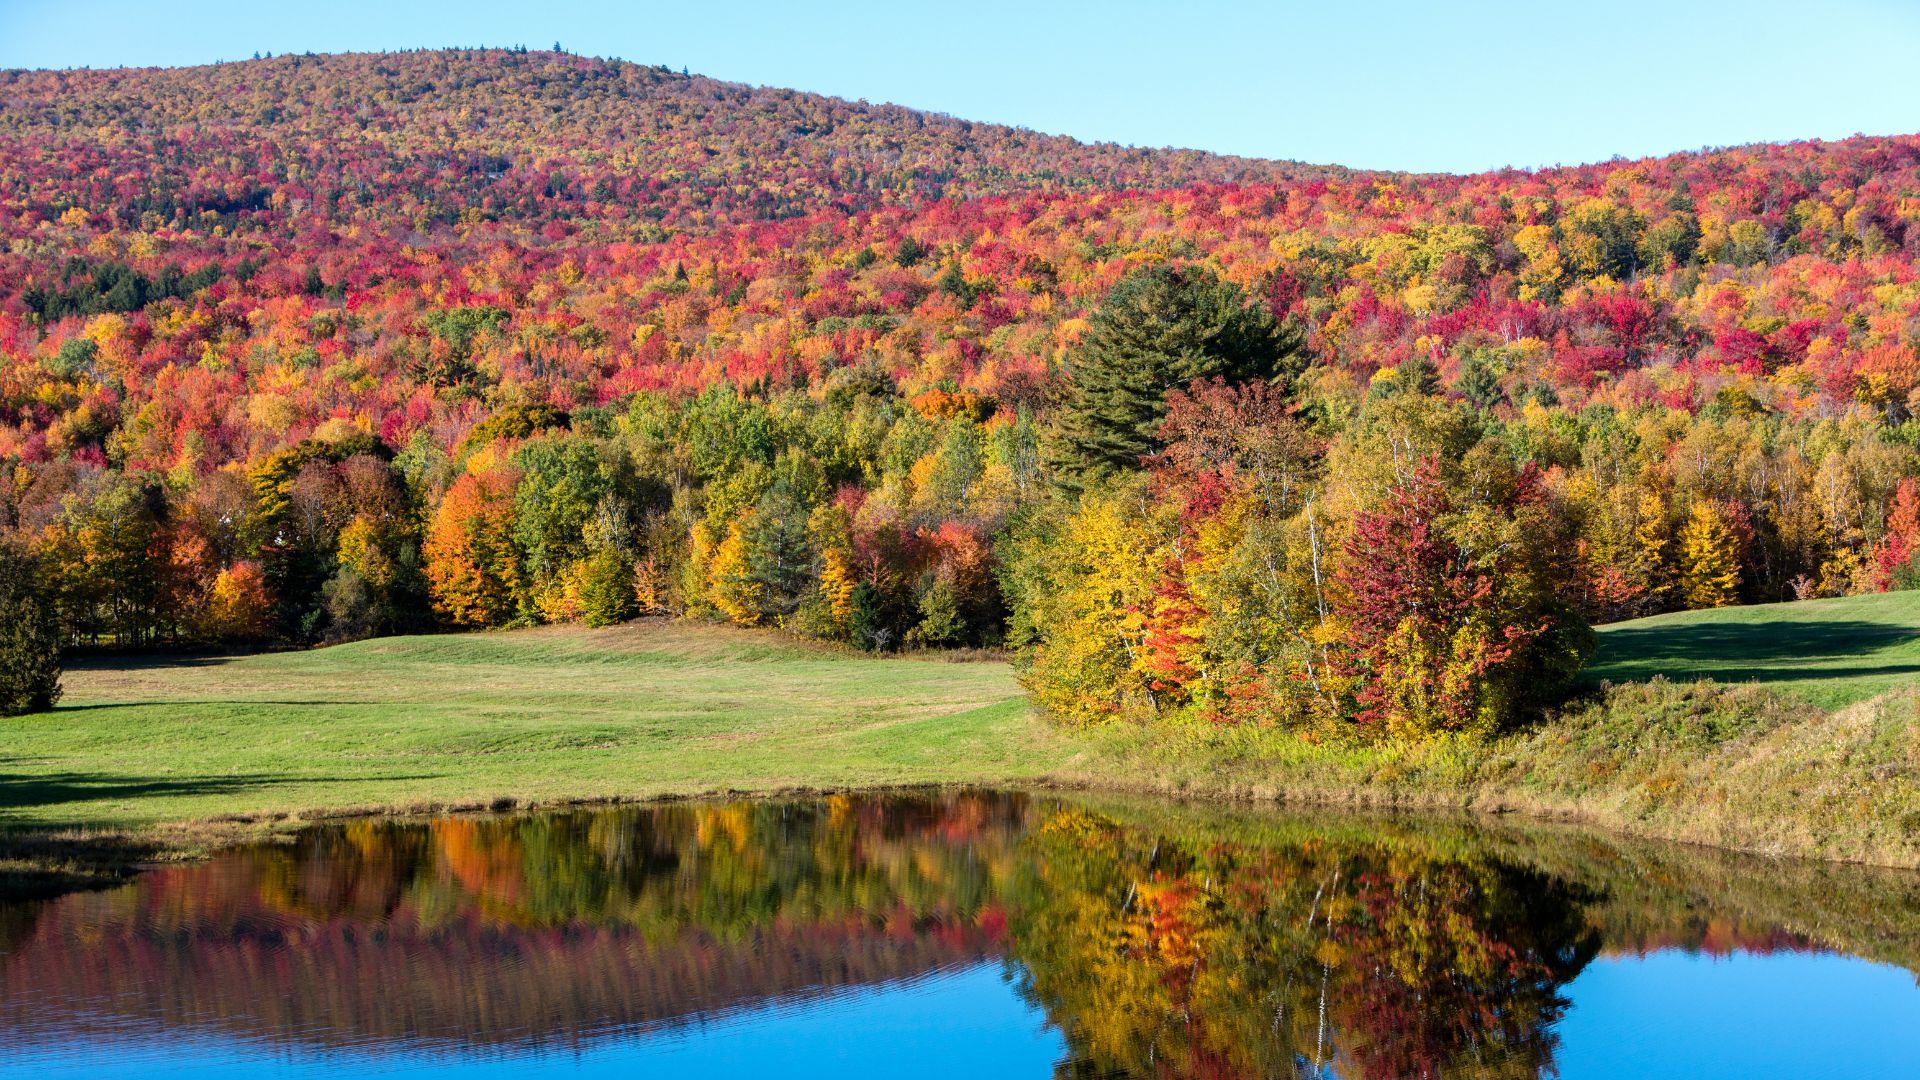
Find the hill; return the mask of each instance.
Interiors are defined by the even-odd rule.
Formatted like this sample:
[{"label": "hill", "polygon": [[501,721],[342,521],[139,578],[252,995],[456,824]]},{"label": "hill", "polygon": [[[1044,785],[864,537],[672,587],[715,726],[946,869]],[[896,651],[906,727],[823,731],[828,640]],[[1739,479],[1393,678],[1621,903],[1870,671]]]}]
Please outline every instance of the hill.
[{"label": "hill", "polygon": [[123,214],[195,217],[208,212],[247,223],[364,224],[399,201],[413,227],[494,219],[578,227],[596,222],[642,234],[730,222],[1037,191],[1094,191],[1339,175],[1343,170],[1171,150],[1096,144],[903,108],[719,81],[649,66],[546,52],[477,49],[376,54],[292,55],[195,68],[0,72],[0,150],[14,165],[6,185],[15,198],[98,206],[105,187]]},{"label": "hill", "polygon": [[[1050,707],[1082,719],[1283,720],[1304,730],[1379,720],[1421,731],[1510,726],[1578,667],[1582,627],[1684,608],[1882,592],[1920,582],[1920,138],[1906,135],[1745,147],[1533,172],[1403,176],[1118,148],[555,53],[459,51],[264,60],[183,70],[6,73],[0,97],[0,531],[38,556],[68,642],[92,648],[315,643],[455,627],[616,622],[644,611],[788,630],[859,647],[1010,645],[1034,662],[1024,678]],[[1410,565],[1433,579],[1369,590]]]}]

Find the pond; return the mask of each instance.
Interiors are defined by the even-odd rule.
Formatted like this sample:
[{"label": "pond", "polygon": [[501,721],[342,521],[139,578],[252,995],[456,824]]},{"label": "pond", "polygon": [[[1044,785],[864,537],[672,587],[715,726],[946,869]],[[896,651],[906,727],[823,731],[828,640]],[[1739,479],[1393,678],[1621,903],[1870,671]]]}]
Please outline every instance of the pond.
[{"label": "pond", "polygon": [[0,1077],[710,1076],[1119,1077],[1920,1076],[1920,877],[1851,867],[1761,861],[1546,828],[1508,828],[1475,821],[1269,813],[1115,799],[978,791],[627,807],[526,815],[345,821],[192,865],[153,870],[119,889],[0,904]]}]

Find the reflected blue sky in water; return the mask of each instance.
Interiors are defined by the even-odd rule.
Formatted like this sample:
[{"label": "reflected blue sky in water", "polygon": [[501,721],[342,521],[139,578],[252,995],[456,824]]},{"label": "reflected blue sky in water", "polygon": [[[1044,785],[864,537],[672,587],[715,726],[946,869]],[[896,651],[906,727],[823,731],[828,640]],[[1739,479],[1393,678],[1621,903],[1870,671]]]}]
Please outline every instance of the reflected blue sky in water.
[{"label": "reflected blue sky in water", "polygon": [[1574,1006],[1557,1027],[1562,1080],[1625,1077],[1702,1079],[1763,1077],[1920,1077],[1920,993],[1912,974],[1894,966],[1828,954],[1781,954],[1713,957],[1668,950],[1643,958],[1602,956],[1566,988]]},{"label": "reflected blue sky in water", "polygon": [[790,1080],[909,1075],[919,1078],[1047,1076],[1066,1050],[1062,1036],[1006,982],[1003,964],[992,962],[862,990],[802,997],[730,1011],[705,1021],[596,1042],[588,1049],[446,1051],[432,1054],[370,1050],[293,1051],[256,1042],[150,1032],[108,1045],[94,1041],[0,1050],[0,1077],[42,1080],[276,1077],[286,1080],[352,1080],[359,1077],[457,1076],[465,1080],[516,1080],[547,1075],[590,1078],[778,1076]]},{"label": "reflected blue sky in water", "polygon": [[[596,1042],[588,1050],[451,1050],[430,1054],[348,1050],[306,1051],[192,1035],[147,1035],[114,1044],[50,1044],[0,1065],[0,1076],[54,1080],[85,1077],[342,1078],[454,1074],[466,1080],[508,1080],[547,1075],[575,1077],[780,1076],[797,1080],[864,1076],[969,1077],[1046,1077],[1065,1052],[1064,1039],[1008,982],[1002,964],[986,963],[899,983],[734,1010],[702,1022]],[[1644,957],[1599,958],[1567,988],[1573,1007],[1557,1029],[1562,1080],[1632,1076],[1690,1078],[1920,1076],[1920,987],[1900,968],[1829,954],[1704,956],[1671,949]]]}]

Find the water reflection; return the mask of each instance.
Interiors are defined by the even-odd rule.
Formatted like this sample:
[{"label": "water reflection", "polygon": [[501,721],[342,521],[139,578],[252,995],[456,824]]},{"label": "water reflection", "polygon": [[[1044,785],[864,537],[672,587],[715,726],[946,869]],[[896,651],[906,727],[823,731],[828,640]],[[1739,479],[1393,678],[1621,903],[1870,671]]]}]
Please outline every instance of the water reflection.
[{"label": "water reflection", "polygon": [[[1812,956],[1835,949],[1913,968],[1915,879],[1820,867],[1757,865],[1698,853],[1621,848],[1575,834],[1486,833],[1462,825],[1217,814],[1175,807],[978,792],[612,809],[516,817],[353,822],[147,875],[122,889],[0,907],[0,1071],[88,1070],[112,1062],[220,1064],[240,1072],[337,1075],[399,1060],[473,1074],[508,1061],[570,1071],[598,1062],[793,1074],[808,1054],[925,1055],[978,1072],[1105,1076],[1536,1077],[1590,1054],[1586,1042],[1565,1054],[1562,1033],[1605,1029],[1607,1009],[1568,1019],[1583,972],[1675,953]],[[834,1073],[886,1071],[848,1058]]]}]

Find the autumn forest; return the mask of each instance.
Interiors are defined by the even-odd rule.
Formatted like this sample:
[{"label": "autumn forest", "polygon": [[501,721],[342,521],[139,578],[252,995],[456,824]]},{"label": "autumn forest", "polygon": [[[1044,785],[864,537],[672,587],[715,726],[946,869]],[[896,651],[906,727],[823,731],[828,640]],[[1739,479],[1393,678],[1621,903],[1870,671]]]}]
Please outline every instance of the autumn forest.
[{"label": "autumn forest", "polygon": [[193,69],[0,72],[0,527],[33,561],[68,647],[297,646],[400,633],[668,616],[771,628],[871,651],[1006,648],[1045,711],[1074,725],[1147,717],[1407,738],[1510,729],[1557,701],[1591,655],[1594,625],[1661,612],[1916,588],[1920,575],[1920,136],[1761,145],[1536,171],[1422,176],[1118,147],[553,52],[452,51],[269,58]]}]

